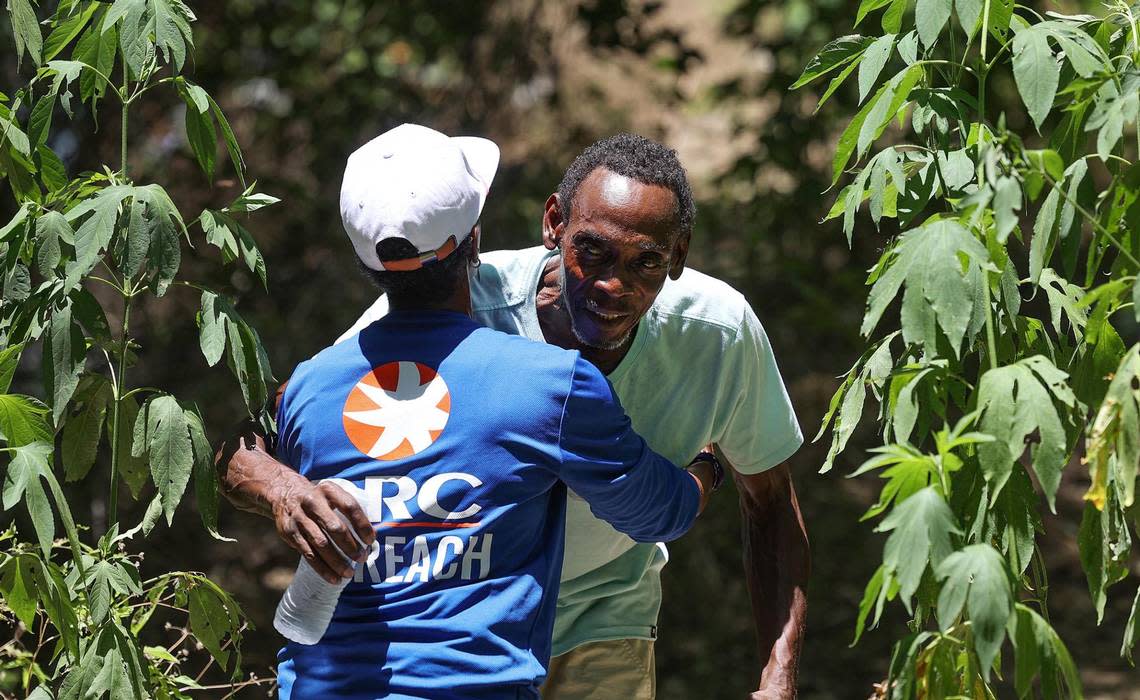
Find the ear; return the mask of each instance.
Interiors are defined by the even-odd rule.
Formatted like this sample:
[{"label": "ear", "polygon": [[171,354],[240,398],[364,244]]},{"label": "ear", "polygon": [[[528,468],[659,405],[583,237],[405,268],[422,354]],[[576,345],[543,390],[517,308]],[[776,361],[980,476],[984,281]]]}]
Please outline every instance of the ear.
[{"label": "ear", "polygon": [[565,226],[563,218],[561,201],[558,193],[550,194],[545,204],[542,225],[543,244],[548,250],[553,250],[559,247]]},{"label": "ear", "polygon": [[481,243],[481,226],[477,222],[470,232],[470,236],[472,239],[472,244],[468,262],[473,265],[477,265],[479,262],[479,254]]},{"label": "ear", "polygon": [[669,277],[674,280],[678,279],[683,271],[687,257],[691,235],[690,233],[686,232],[680,234],[674,244],[672,252],[669,273]]}]

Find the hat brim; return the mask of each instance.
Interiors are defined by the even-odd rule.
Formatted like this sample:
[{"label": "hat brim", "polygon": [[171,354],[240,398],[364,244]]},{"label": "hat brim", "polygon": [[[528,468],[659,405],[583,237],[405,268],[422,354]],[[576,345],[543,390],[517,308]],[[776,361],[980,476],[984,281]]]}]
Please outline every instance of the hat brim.
[{"label": "hat brim", "polygon": [[479,208],[481,213],[496,173],[500,158],[500,149],[493,141],[479,137],[451,137],[452,141],[460,148],[473,174],[484,186],[479,203]]}]

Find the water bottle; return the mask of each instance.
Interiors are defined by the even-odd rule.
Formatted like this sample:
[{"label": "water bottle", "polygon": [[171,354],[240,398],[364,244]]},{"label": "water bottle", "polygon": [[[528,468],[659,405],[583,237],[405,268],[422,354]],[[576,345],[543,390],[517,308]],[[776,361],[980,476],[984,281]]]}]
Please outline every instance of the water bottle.
[{"label": "water bottle", "polygon": [[[350,580],[342,579],[339,583],[333,584],[325,581],[302,556],[292,581],[278,605],[274,619],[274,628],[288,640],[307,645],[316,644],[323,636],[332,618],[341,592]],[[365,492],[350,482],[342,479],[327,479],[355,497],[361,508],[365,508]],[[357,536],[355,530],[344,514],[337,510],[336,514],[341,518],[360,546],[364,546]],[[358,565],[353,561],[354,568]]]}]

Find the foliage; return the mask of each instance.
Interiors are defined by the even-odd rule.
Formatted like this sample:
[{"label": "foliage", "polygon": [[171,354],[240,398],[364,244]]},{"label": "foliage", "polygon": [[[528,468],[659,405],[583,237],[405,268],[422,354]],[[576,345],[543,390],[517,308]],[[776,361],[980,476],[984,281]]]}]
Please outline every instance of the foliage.
[{"label": "foliage", "polygon": [[[1126,576],[1133,534],[1140,526],[1135,490],[1140,451],[1140,344],[1127,349],[1119,331],[1140,322],[1140,130],[1140,11],[1119,0],[1103,16],[1047,14],[1002,0],[862,0],[855,23],[866,31],[878,20],[881,36],[848,35],[828,43],[807,66],[794,89],[830,76],[821,105],[856,71],[861,107],[840,137],[833,161],[833,185],[850,175],[827,218],[841,218],[850,242],[857,212],[865,202],[876,227],[898,227],[866,281],[871,286],[861,331],[871,344],[836,392],[820,433],[832,427],[832,446],[823,470],[829,470],[861,420],[868,387],[879,404],[877,423],[885,444],[851,476],[877,471],[886,485],[865,518],[883,517],[877,530],[889,532],[881,566],[868,585],[859,612],[855,641],[879,620],[886,602],[899,598],[912,617],[908,636],[897,641],[885,692],[899,697],[994,697],[997,679],[1011,680],[1017,696],[1081,697],[1080,682],[1070,655],[1049,621],[1043,561],[1037,544],[1043,502],[1053,513],[1064,470],[1088,464],[1090,481],[1078,541],[1097,614],[1103,616],[1106,589]],[[999,110],[987,105],[988,80],[1013,79],[1021,103]],[[1134,604],[1121,652],[1130,656],[1139,623]],[[1012,671],[1004,674],[1001,650],[1009,642]]]},{"label": "foliage", "polygon": [[[184,247],[203,241],[220,249],[223,265],[239,259],[265,284],[265,265],[253,239],[237,217],[277,201],[249,187],[228,207],[201,212],[197,234],[162,185],[131,181],[128,171],[129,112],[142,98],[156,88],[171,90],[185,103],[185,134],[195,159],[211,184],[218,169],[219,134],[234,173],[244,185],[244,162],[233,131],[215,100],[182,73],[193,51],[192,11],[179,0],[62,0],[50,15],[27,0],[8,2],[18,58],[33,65],[36,74],[10,97],[0,94],[0,166],[16,203],[16,215],[0,230],[3,288],[0,317],[0,434],[4,442],[3,509],[26,511],[36,545],[17,539],[14,528],[0,536],[0,588],[3,620],[16,628],[15,638],[1,649],[7,682],[37,698],[185,697],[204,686],[186,674],[188,639],[197,641],[235,682],[241,675],[239,643],[247,622],[232,597],[200,573],[167,572],[145,580],[140,572],[145,540],[162,516],[170,525],[192,479],[204,527],[217,539],[217,488],[212,453],[199,407],[154,387],[132,387],[127,377],[145,352],[130,324],[132,308],[176,290],[202,296],[201,347],[210,365],[217,363],[228,346],[227,363],[240,384],[250,415],[261,420],[270,369],[258,335],[221,293],[180,278]],[[64,163],[48,144],[54,117],[96,110],[108,97],[120,106],[120,164],[69,178]],[[106,479],[109,527],[95,542],[84,541],[92,530],[75,521],[63,484]],[[38,340],[42,349],[43,399],[9,392],[21,356],[33,352]],[[119,526],[118,497],[125,486],[133,498],[150,498],[143,521],[128,530]],[[183,635],[169,646],[148,644],[162,636],[155,626],[173,619]]]}]

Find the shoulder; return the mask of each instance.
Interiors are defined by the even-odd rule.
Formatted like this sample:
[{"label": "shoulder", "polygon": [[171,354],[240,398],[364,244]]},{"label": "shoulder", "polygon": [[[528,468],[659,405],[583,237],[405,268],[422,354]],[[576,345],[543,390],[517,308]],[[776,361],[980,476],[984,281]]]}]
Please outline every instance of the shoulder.
[{"label": "shoulder", "polygon": [[652,306],[652,311],[664,330],[675,329],[690,332],[699,330],[736,337],[752,328],[760,329],[760,323],[743,294],[725,282],[691,268],[686,268],[677,280],[668,280]]},{"label": "shoulder", "polygon": [[471,342],[480,343],[479,354],[482,358],[492,357],[517,369],[519,375],[529,377],[536,370],[571,372],[580,353],[530,339],[523,336],[512,334],[486,327],[481,327],[470,335]]},{"label": "shoulder", "polygon": [[480,265],[472,278],[472,305],[477,310],[488,310],[521,304],[528,300],[528,296],[533,294],[542,265],[552,252],[540,246],[517,250],[502,250],[480,253]]}]

